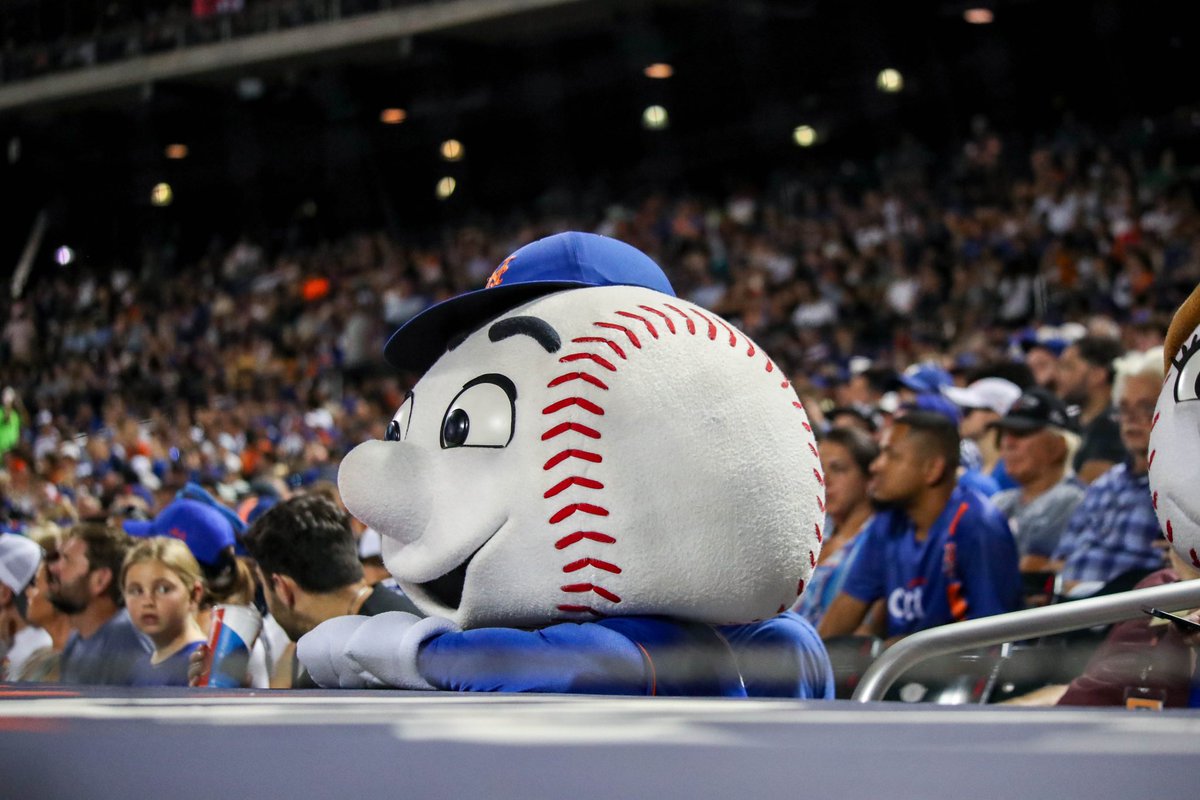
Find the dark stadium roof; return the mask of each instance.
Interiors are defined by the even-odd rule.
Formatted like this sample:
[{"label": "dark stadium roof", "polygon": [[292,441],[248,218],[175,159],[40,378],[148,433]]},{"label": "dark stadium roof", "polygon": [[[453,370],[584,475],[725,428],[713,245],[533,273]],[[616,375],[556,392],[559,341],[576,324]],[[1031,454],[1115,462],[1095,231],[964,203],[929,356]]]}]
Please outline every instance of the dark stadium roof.
[{"label": "dark stadium roof", "polygon": [[[305,212],[329,235],[355,226],[406,229],[450,220],[470,209],[504,209],[529,204],[549,187],[617,192],[658,184],[729,188],[772,171],[870,157],[910,132],[935,150],[967,136],[973,115],[985,114],[997,128],[1024,134],[1055,127],[1065,111],[1103,125],[1136,115],[1162,114],[1197,100],[1196,75],[1197,32],[1176,23],[1176,6],[1164,0],[957,3],[785,0],[669,0],[634,2],[591,0],[468,26],[108,92],[0,111],[0,175],[5,223],[0,229],[0,260],[12,267],[39,209],[50,210],[50,237],[72,236],[96,260],[135,253],[143,237],[181,236],[185,246],[199,247],[209,234],[270,230]],[[901,71],[905,88],[898,95],[879,92],[876,75],[887,66]],[[669,128],[647,132],[641,111],[654,103],[668,109]],[[467,158],[449,165],[438,157],[438,144],[449,137],[462,141]],[[170,182],[176,201],[166,210],[150,206],[151,187]],[[995,9],[992,25],[969,25],[962,16],[968,5]],[[458,190],[448,203],[436,200],[433,186],[446,175],[456,177]],[[815,127],[818,146],[801,150],[791,139],[800,124]],[[672,64],[674,78],[652,81],[641,70],[655,60]],[[407,111],[403,125],[381,125],[378,115],[389,106]],[[169,162],[163,148],[175,142],[187,144],[188,158]]]}]

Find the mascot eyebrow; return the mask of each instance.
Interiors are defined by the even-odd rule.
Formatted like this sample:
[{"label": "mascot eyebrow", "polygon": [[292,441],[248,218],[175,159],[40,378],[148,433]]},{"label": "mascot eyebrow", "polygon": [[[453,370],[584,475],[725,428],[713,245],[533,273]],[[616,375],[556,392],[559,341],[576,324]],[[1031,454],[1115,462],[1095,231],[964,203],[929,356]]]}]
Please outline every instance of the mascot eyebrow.
[{"label": "mascot eyebrow", "polygon": [[547,322],[541,318],[530,316],[520,316],[501,320],[490,327],[488,334],[490,341],[495,343],[515,335],[528,335],[541,345],[547,353],[555,353],[561,348],[561,338],[555,329]]}]

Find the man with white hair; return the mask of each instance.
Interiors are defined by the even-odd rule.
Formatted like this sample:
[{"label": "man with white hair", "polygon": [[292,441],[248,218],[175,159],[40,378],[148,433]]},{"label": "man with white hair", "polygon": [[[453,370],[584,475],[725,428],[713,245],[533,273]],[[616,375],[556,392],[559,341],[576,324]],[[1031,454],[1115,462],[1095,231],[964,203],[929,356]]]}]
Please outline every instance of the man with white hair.
[{"label": "man with white hair", "polygon": [[1113,399],[1117,412],[1121,439],[1129,454],[1125,461],[1112,467],[1089,486],[1083,500],[1074,513],[1052,558],[1053,566],[1059,566],[1067,589],[1084,580],[1108,584],[1119,578],[1130,586],[1146,574],[1165,565],[1164,551],[1158,544],[1161,539],[1148,482],[1148,445],[1156,404],[1164,374],[1162,347],[1141,352],[1131,352],[1116,361]]},{"label": "man with white hair", "polygon": [[1037,386],[1024,392],[1005,416],[991,424],[991,428],[999,432],[1000,448],[1008,473],[1019,486],[993,496],[993,502],[1008,519],[1020,553],[1019,567],[1022,572],[1035,572],[1048,569],[1052,555],[1073,512],[1084,497],[1085,491],[1068,468],[1071,456],[1079,445],[1077,408],[1068,406],[1048,390]]}]

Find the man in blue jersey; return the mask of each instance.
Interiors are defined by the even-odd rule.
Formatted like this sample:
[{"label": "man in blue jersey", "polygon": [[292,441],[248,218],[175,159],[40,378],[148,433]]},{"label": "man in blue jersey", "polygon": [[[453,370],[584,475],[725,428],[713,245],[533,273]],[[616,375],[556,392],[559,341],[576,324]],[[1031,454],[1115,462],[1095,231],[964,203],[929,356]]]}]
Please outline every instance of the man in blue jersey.
[{"label": "man in blue jersey", "polygon": [[818,629],[824,639],[858,632],[896,638],[951,622],[1019,609],[1021,589],[1016,545],[1004,517],[982,495],[955,484],[959,453],[959,434],[953,423],[943,415],[913,410],[900,418],[884,436],[881,453],[872,466],[871,498],[886,506],[868,527],[855,564]]}]

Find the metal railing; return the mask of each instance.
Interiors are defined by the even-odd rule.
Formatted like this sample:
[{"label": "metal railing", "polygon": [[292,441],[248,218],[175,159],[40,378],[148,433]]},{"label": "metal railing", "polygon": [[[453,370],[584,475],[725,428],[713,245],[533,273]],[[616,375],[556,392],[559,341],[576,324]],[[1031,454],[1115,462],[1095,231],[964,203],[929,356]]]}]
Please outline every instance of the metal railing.
[{"label": "metal railing", "polygon": [[1151,607],[1173,610],[1200,607],[1200,579],[1080,600],[955,623],[925,630],[905,638],[887,650],[867,670],[851,699],[864,703],[880,700],[899,677],[912,667],[928,659],[970,649],[1030,639],[1135,618]]}]

